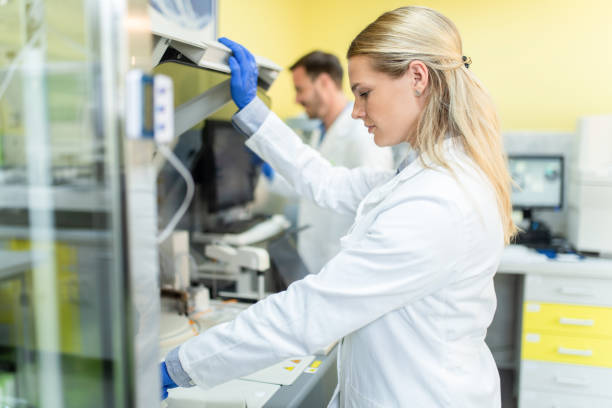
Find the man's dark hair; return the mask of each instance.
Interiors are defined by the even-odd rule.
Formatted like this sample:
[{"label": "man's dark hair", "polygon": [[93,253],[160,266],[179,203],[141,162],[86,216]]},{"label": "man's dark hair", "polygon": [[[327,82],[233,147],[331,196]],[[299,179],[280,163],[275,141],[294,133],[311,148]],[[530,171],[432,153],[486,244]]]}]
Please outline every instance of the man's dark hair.
[{"label": "man's dark hair", "polygon": [[313,82],[321,73],[327,73],[336,84],[339,89],[342,89],[343,70],[338,58],[335,55],[321,51],[312,51],[299,59],[289,68],[292,71],[299,67],[303,67],[310,78]]}]

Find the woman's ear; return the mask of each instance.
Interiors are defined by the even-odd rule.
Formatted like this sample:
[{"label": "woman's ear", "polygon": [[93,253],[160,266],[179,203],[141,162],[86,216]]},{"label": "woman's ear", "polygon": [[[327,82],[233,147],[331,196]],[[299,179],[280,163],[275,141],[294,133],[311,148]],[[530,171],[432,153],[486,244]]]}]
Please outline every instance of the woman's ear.
[{"label": "woman's ear", "polygon": [[427,87],[429,78],[428,68],[423,62],[418,60],[413,60],[409,65],[406,71],[405,75],[409,75],[411,80],[411,85],[413,86],[416,97],[422,95]]}]

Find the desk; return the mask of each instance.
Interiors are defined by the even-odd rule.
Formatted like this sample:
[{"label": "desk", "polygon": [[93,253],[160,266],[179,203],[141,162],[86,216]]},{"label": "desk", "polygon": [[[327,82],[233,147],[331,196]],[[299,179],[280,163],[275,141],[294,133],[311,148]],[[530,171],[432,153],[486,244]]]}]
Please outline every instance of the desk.
[{"label": "desk", "polygon": [[[498,309],[486,339],[502,373],[502,389],[504,389],[504,370],[512,372],[513,389],[519,408],[568,407],[612,408],[612,307],[612,260],[593,258],[580,260],[570,257],[552,260],[524,247],[510,246],[505,250],[496,278],[496,290],[498,294]],[[505,398],[503,408],[511,408],[513,404],[507,404]]]},{"label": "desk", "polygon": [[612,280],[612,259],[590,258],[586,258],[582,260],[578,260],[572,255],[566,256],[562,255],[560,260],[552,260],[534,250],[522,246],[512,245],[505,249],[500,265],[497,273],[531,275],[601,278],[608,280]]}]

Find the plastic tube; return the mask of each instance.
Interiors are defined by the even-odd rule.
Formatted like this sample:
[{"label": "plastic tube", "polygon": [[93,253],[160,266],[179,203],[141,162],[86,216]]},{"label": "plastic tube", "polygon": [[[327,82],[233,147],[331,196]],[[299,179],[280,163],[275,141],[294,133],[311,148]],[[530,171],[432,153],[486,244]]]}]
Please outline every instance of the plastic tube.
[{"label": "plastic tube", "polygon": [[157,243],[159,244],[166,240],[174,230],[180,220],[187,210],[193,197],[195,188],[193,179],[190,173],[168,147],[164,145],[158,145],[159,152],[165,156],[168,161],[178,172],[185,180],[187,187],[186,195],[181,205],[165,228],[157,237]]}]

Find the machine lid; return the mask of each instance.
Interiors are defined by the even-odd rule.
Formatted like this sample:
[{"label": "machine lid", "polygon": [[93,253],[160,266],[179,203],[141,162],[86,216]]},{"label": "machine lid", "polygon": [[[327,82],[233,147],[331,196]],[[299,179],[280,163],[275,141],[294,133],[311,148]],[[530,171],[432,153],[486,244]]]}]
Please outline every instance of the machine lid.
[{"label": "machine lid", "polygon": [[[172,62],[228,74],[230,73],[228,59],[231,54],[231,50],[219,42],[212,40],[210,34],[202,34],[203,31],[185,29],[160,13],[150,5],[149,10],[151,18],[151,29],[154,36],[153,67],[163,63]],[[282,68],[270,60],[260,56],[255,57],[259,72],[258,85],[266,91],[276,79]]]}]

